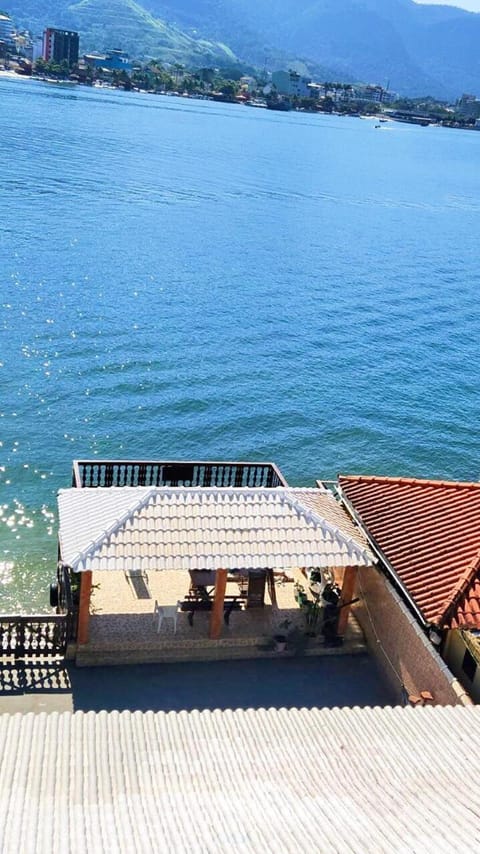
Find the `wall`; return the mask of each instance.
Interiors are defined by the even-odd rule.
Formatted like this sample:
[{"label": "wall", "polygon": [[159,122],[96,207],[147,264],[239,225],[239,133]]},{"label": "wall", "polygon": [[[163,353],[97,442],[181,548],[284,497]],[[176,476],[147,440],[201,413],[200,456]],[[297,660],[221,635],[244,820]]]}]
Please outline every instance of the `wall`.
[{"label": "wall", "polygon": [[399,702],[405,702],[408,695],[419,695],[421,691],[429,691],[437,704],[444,705],[471,704],[470,698],[425,636],[418,623],[390,583],[377,568],[365,567],[358,570],[356,594],[361,599],[352,609],[364,632],[370,650],[375,656],[398,695]]},{"label": "wall", "polygon": [[291,95],[292,93],[289,73],[282,71],[277,71],[272,73],[272,83],[276,89],[279,94],[287,95]]}]

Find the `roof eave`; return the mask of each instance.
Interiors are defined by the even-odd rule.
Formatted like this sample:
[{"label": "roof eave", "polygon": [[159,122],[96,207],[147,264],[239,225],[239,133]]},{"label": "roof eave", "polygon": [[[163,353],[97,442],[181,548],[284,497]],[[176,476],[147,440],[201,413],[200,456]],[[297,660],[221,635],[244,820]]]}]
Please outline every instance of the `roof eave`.
[{"label": "roof eave", "polygon": [[[447,599],[443,608],[441,616],[442,622],[447,625],[446,627],[451,628],[451,624],[454,619],[458,622],[455,615],[458,610],[462,597],[466,595],[468,589],[472,583],[480,568],[480,549],[465,571],[452,592]],[[461,625],[459,628],[463,628]]]}]

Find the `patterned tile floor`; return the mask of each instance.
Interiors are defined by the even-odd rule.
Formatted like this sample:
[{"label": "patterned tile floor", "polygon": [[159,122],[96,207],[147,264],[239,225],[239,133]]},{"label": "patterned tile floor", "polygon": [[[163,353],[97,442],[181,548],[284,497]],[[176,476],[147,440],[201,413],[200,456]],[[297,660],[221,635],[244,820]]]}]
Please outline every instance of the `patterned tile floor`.
[{"label": "patterned tile floor", "polygon": [[[306,632],[305,614],[294,599],[294,581],[305,584],[303,576],[298,569],[292,576],[292,581],[276,584],[277,608],[273,608],[266,591],[264,608],[254,608],[232,612],[228,625],[223,625],[221,638],[215,642],[208,639],[210,612],[196,612],[191,626],[186,613],[178,613],[176,633],[172,617],[165,618],[158,633],[153,613],[155,600],[164,607],[172,607],[187,594],[190,580],[187,573],[174,572],[150,573],[145,577],[129,579],[121,572],[95,573],[93,583],[89,643],[77,655],[77,663],[85,665],[96,663],[115,663],[117,653],[119,663],[190,658],[249,657],[273,653],[273,649],[269,649],[275,634],[285,633],[296,640],[289,642],[290,654],[298,653],[300,648],[309,655],[324,652],[333,653],[332,649],[325,649],[323,638],[319,631],[316,637],[308,640],[308,652],[304,643]],[[363,635],[355,620],[351,616],[343,647],[339,652],[357,651],[365,648]],[[232,582],[227,585],[227,594],[238,594],[238,584]]]},{"label": "patterned tile floor", "polygon": [[[161,640],[173,635],[173,621],[165,619],[158,636],[153,616],[155,600],[163,607],[174,606],[177,601],[183,600],[188,592],[190,580],[187,572],[149,572],[146,577],[127,579],[123,572],[94,573],[91,611],[90,632],[91,643],[105,641],[108,635],[131,640],[139,636],[144,640]],[[304,615],[294,599],[294,582],[276,583],[278,609],[273,609],[266,592],[264,608],[233,612],[222,634],[226,637],[248,638],[278,632],[286,619],[290,621],[289,630],[295,625],[304,628]],[[210,613],[206,612],[196,612],[191,627],[186,613],[179,613],[177,621],[176,641],[208,638]],[[238,595],[239,589],[234,581],[227,584],[227,595]],[[297,581],[306,583],[298,570],[292,577]]]}]

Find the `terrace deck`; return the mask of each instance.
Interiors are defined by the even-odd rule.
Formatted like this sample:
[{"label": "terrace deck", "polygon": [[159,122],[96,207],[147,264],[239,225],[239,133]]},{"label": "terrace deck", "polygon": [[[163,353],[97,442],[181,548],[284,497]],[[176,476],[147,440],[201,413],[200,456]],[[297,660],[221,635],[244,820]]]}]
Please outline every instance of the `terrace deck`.
[{"label": "terrace deck", "polygon": [[[158,634],[153,614],[155,599],[162,606],[171,606],[185,598],[189,588],[188,573],[173,571],[148,573],[147,579],[128,579],[123,572],[94,572],[89,642],[77,650],[76,662],[78,666],[197,660],[233,659],[303,655],[340,654],[362,652],[366,649],[362,632],[355,620],[351,616],[343,645],[335,647],[326,646],[320,631],[313,637],[306,636],[305,614],[296,603],[294,596],[294,583],[276,584],[278,609],[273,609],[268,600],[264,607],[232,612],[228,625],[223,626],[222,637],[215,641],[208,639],[210,612],[196,612],[191,627],[187,613],[179,613],[176,635],[171,620],[165,619]],[[280,632],[290,635],[290,642],[284,654],[274,651],[273,636]],[[298,569],[294,574],[294,579],[305,585],[305,580]],[[227,592],[235,593],[234,584],[228,584]],[[281,624],[290,621],[287,629]]]}]

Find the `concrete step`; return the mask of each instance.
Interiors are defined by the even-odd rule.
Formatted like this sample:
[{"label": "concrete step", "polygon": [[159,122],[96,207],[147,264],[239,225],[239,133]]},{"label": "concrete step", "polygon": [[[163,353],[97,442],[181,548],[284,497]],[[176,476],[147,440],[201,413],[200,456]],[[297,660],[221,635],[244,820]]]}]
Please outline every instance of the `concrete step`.
[{"label": "concrete step", "polygon": [[241,645],[232,641],[191,641],[188,645],[162,641],[156,646],[151,645],[134,647],[130,645],[124,649],[89,644],[78,648],[75,659],[77,666],[96,666],[150,663],[168,663],[184,661],[202,661],[235,660],[262,658],[285,658],[299,656],[326,656],[360,654],[365,653],[366,647],[362,637],[357,636],[338,646],[328,646],[315,638],[303,643],[289,646],[283,651],[276,651],[271,643],[266,643],[264,638],[243,639]]}]

